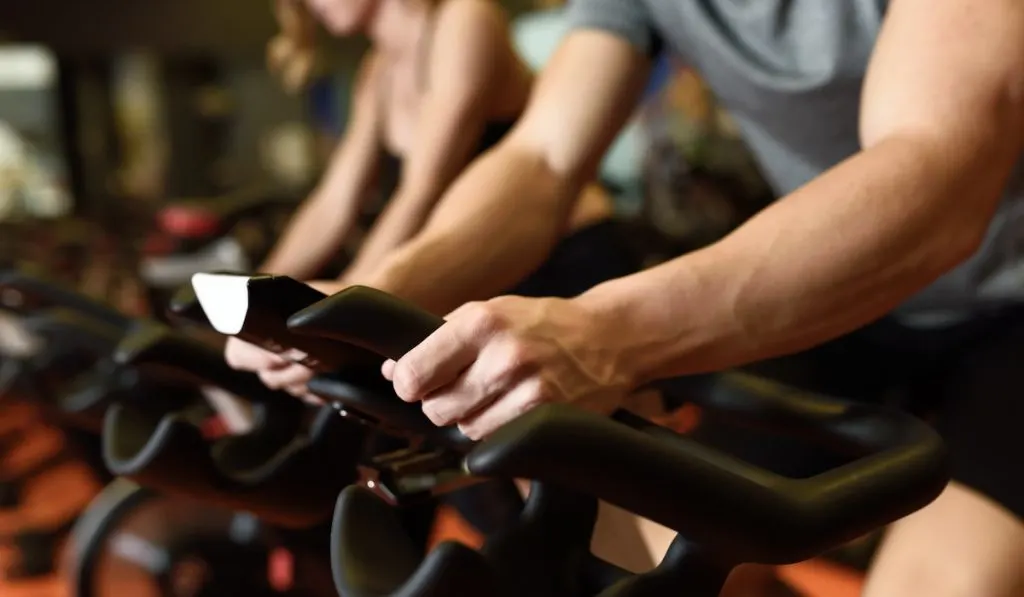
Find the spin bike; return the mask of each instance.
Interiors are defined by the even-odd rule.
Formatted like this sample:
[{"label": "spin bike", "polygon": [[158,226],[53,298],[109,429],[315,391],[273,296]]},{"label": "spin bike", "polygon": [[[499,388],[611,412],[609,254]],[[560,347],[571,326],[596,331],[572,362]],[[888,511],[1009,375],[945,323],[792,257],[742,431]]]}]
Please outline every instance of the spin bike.
[{"label": "spin bike", "polygon": [[[663,597],[680,594],[711,597],[718,594],[730,570],[741,563],[786,564],[805,560],[922,508],[938,496],[948,481],[947,457],[940,437],[922,422],[905,413],[796,392],[758,380],[728,375],[694,401],[782,435],[796,435],[847,458],[844,465],[806,478],[787,478],[717,451],[623,410],[608,418],[564,405],[543,405],[513,421],[482,442],[472,442],[454,428],[435,428],[416,405],[401,401],[372,375],[384,358],[397,359],[443,325],[444,321],[386,294],[357,286],[329,297],[286,277],[200,274],[192,282],[205,315],[217,330],[293,357],[318,372],[309,390],[333,401],[339,417],[365,427],[410,438],[410,448],[360,462],[358,481],[343,489],[333,512],[331,551],[335,586],[346,597],[460,597],[468,595],[578,597]],[[396,506],[490,478],[532,480],[532,490],[519,520],[488,537],[481,551],[446,542],[423,557],[397,524]],[[588,552],[599,498],[678,532],[663,562],[651,572],[631,575]]]}]

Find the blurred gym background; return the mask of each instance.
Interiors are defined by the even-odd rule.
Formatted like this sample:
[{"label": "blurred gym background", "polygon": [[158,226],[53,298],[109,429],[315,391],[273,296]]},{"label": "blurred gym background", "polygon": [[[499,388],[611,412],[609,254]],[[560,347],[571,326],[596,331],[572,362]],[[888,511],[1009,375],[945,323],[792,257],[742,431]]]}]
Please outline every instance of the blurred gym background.
[{"label": "blurred gym background", "polygon": [[[235,253],[200,256],[219,265],[257,263],[289,213],[313,185],[344,127],[352,75],[365,45],[361,40],[322,37],[315,84],[305,94],[289,96],[265,68],[266,44],[277,29],[269,0],[13,0],[0,3],[0,260],[28,260],[79,289],[131,312],[147,312],[168,270],[151,267],[156,258],[202,253],[215,239],[230,237]],[[654,69],[644,102],[605,160],[601,178],[614,191],[622,217],[643,219],[660,232],[661,251],[678,252],[712,241],[771,197],[729,121],[693,72],[665,57]],[[74,467],[40,480],[33,499],[22,502],[31,512],[0,512],[0,525],[60,524],[84,505],[101,486]],[[537,69],[543,65],[564,33],[561,1],[502,0],[513,20],[513,36],[525,60]],[[42,574],[14,582],[0,580],[3,595],[64,595],[55,576]],[[266,208],[253,217],[225,218],[226,207],[248,202]],[[27,438],[26,445],[54,440],[45,433]],[[447,532],[459,537],[461,525],[453,519]],[[16,466],[4,459],[0,469]]]}]

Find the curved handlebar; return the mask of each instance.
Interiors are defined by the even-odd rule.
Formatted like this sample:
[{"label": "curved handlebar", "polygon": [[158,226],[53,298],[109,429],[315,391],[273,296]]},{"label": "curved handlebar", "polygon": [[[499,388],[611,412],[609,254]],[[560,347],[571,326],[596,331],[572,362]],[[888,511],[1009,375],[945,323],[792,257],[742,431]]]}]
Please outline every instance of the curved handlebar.
[{"label": "curved handlebar", "polygon": [[69,308],[60,307],[46,309],[28,316],[22,320],[23,327],[30,332],[46,340],[48,345],[53,345],[62,349],[73,348],[84,351],[96,357],[106,356],[120,340],[129,325],[127,320],[120,325],[114,325],[104,319],[93,317],[90,313]]},{"label": "curved handlebar", "polygon": [[[368,287],[354,286],[322,300],[292,315],[287,321],[288,329],[297,334],[309,335],[359,347],[386,358],[397,360],[444,324],[443,319],[388,294]],[[394,396],[393,391],[370,391],[373,387],[389,386],[376,371],[369,373],[347,372],[343,375],[322,375],[310,381],[310,389],[314,392],[340,402],[347,407],[370,416],[387,426],[430,436],[452,449],[466,452],[474,443],[452,427],[439,434],[438,429],[423,412],[420,403],[407,403]]]},{"label": "curved handlebar", "polygon": [[[775,563],[798,561],[917,510],[938,496],[948,480],[947,459],[941,439],[930,427],[909,415],[888,409],[851,404],[823,397],[752,386],[726,376],[717,394],[704,401],[766,423],[788,434],[803,434],[851,457],[854,461],[808,479],[788,479],[714,450],[624,411],[610,419],[563,405],[541,406],[507,425],[469,453],[465,464],[471,473],[484,476],[521,477],[553,482],[609,501],[676,530],[693,541],[743,561]],[[291,331],[315,334],[362,347],[396,359],[442,325],[443,321],[391,296],[368,288],[352,287],[301,311],[289,318]]]},{"label": "curved handlebar", "polygon": [[248,276],[202,273],[193,276],[192,284],[198,301],[211,325],[220,333],[237,337],[277,354],[288,353],[295,360],[319,372],[332,372],[348,368],[379,364],[380,358],[353,345],[294,333],[284,324],[291,315],[326,297],[322,292],[285,276]]},{"label": "curved handlebar", "polygon": [[72,310],[115,327],[124,328],[130,324],[130,318],[107,305],[76,292],[48,279],[44,275],[33,272],[26,267],[0,269],[0,293],[11,293],[9,299],[13,304],[0,304],[0,307],[19,312],[28,313],[37,309],[51,307],[60,307]]},{"label": "curved handlebar", "polygon": [[[800,561],[916,511],[937,497],[948,481],[946,454],[941,440],[934,431],[908,414],[816,397],[822,408],[814,411],[805,395],[788,402],[775,396],[771,408],[808,430],[820,425],[819,434],[856,450],[857,460],[804,480],[783,477],[707,447],[628,413],[617,413],[615,420],[562,405],[541,406],[505,426],[467,455],[467,467],[472,474],[523,477],[554,481],[599,497],[670,528],[717,553],[730,554],[739,561],[778,564]],[[761,400],[757,394],[747,393],[747,402]]]},{"label": "curved handlebar", "polygon": [[268,389],[253,373],[235,370],[226,364],[222,354],[215,348],[156,322],[147,322],[140,325],[131,333],[123,338],[113,351],[113,361],[121,365],[164,369],[171,373],[175,379],[187,379],[199,385],[217,386],[246,401],[265,405],[279,411],[294,411],[302,409],[304,405],[286,393]]}]

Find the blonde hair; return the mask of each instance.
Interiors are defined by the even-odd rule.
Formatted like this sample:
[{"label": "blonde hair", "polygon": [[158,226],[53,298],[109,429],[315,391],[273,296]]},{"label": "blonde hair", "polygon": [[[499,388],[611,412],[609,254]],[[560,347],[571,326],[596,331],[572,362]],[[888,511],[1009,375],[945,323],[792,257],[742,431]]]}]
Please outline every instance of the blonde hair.
[{"label": "blonde hair", "polygon": [[304,88],[311,78],[316,57],[315,45],[316,37],[316,22],[305,6],[302,0],[274,0],[275,4],[274,8],[280,31],[268,44],[267,53],[268,69],[279,77],[285,89],[290,93],[295,93]]}]

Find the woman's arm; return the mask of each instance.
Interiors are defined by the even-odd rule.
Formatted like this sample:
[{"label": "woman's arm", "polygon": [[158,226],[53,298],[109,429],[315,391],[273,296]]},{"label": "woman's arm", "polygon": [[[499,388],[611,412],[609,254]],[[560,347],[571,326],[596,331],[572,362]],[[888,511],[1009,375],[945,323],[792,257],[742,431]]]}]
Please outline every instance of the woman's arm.
[{"label": "woman's arm", "polygon": [[715,370],[811,347],[879,318],[974,253],[983,238],[1013,168],[1024,148],[1024,4],[1016,0],[893,0],[869,68],[861,111],[862,151],[776,203],[717,244],[637,275],[601,285],[582,297],[580,303],[613,315],[615,330],[605,334],[623,369],[640,381],[672,375]]},{"label": "woman's arm", "polygon": [[518,73],[508,37],[505,15],[496,3],[483,0],[458,0],[442,4],[433,32],[430,55],[426,63],[426,88],[418,117],[415,137],[404,163],[402,177],[384,212],[365,241],[355,262],[344,276],[346,280],[365,279],[383,260],[388,253],[418,232],[446,188],[465,166],[480,142],[488,115],[496,100],[501,100]]},{"label": "woman's arm", "polygon": [[473,162],[448,189],[422,231],[391,254],[365,283],[399,295],[437,313],[445,313],[469,300],[491,296],[506,290],[541,265],[567,226],[581,188],[593,178],[604,153],[632,111],[648,74],[648,59],[620,37],[601,32],[579,31],[568,36],[534,85],[527,109],[512,132],[493,150]]},{"label": "woman's arm", "polygon": [[262,272],[288,275],[300,279],[314,276],[341,246],[352,228],[377,170],[379,155],[379,105],[374,64],[376,60],[371,53],[363,61],[356,79],[348,126],[343,139],[333,155],[328,169],[317,188],[299,209],[269,256],[258,270]]}]

